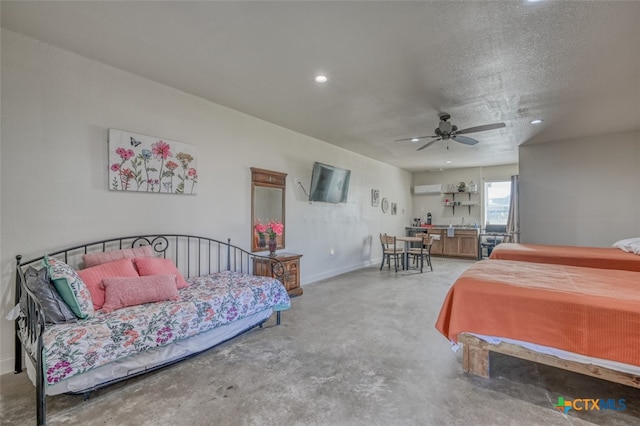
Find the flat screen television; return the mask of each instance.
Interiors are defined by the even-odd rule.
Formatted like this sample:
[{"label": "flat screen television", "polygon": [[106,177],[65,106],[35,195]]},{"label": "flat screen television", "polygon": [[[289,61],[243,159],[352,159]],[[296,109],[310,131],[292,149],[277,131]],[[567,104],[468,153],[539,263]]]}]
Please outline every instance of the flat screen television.
[{"label": "flat screen television", "polygon": [[332,203],[346,203],[348,193],[351,171],[322,163],[315,162],[313,167],[309,197],[309,201],[318,201]]}]

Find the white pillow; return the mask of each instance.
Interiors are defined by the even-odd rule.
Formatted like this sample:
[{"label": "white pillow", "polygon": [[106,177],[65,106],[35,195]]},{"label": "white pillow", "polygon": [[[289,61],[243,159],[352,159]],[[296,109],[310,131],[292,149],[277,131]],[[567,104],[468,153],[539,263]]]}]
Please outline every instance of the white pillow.
[{"label": "white pillow", "polygon": [[618,248],[626,252],[634,252],[634,247],[640,245],[640,237],[633,237],[635,238],[631,238],[620,240],[618,241],[613,244],[613,247]]}]

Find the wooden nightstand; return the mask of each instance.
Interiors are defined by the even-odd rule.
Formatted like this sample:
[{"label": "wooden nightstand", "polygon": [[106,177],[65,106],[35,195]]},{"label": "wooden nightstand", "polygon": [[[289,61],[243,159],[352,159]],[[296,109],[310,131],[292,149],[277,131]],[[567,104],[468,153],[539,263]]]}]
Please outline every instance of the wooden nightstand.
[{"label": "wooden nightstand", "polygon": [[[290,253],[280,253],[274,257],[281,262],[284,268],[284,274],[279,278],[285,287],[290,297],[297,296],[304,294],[300,284],[300,259],[303,255]],[[256,261],[254,264],[254,271],[255,275],[264,276],[270,276],[274,277],[271,267],[267,267],[265,263]]]}]

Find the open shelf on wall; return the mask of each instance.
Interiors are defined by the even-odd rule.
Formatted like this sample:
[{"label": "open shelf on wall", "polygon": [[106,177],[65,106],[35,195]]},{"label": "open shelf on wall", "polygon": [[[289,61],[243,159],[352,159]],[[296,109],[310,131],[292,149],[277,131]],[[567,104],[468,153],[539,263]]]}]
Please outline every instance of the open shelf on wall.
[{"label": "open shelf on wall", "polygon": [[[476,194],[479,192],[468,192],[466,191],[462,192],[448,192],[442,193],[446,195],[451,195],[451,200],[446,199],[443,205],[446,207],[452,207],[452,212],[455,216],[455,208],[458,207],[464,207],[464,206],[468,207],[469,215],[471,214],[471,207],[479,206],[479,203],[471,203],[471,199],[472,194]],[[457,202],[455,201],[456,195],[461,195],[467,193],[469,202],[463,204],[459,201]]]}]

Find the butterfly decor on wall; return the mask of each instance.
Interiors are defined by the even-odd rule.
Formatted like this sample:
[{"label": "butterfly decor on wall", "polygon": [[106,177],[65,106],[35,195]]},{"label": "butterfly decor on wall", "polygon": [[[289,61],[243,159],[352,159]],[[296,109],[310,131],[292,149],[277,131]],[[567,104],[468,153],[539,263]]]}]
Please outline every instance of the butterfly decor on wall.
[{"label": "butterfly decor on wall", "polygon": [[142,135],[115,129],[109,129],[109,189],[115,191],[147,192],[181,194],[197,194],[198,173],[196,150],[195,146],[150,136]]}]

